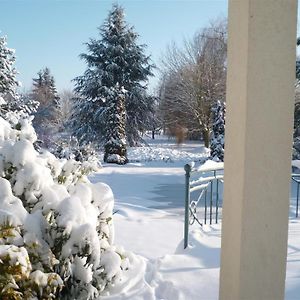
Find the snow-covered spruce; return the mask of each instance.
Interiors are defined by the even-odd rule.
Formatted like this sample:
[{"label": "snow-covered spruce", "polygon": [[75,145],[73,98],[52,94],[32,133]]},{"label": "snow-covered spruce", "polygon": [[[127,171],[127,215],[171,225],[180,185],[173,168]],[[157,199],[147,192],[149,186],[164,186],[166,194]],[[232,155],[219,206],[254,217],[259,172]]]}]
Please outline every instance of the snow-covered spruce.
[{"label": "snow-covered spruce", "polygon": [[226,106],[224,102],[218,101],[217,101],[212,108],[212,122],[213,122],[212,126],[211,143],[210,147],[211,151],[211,156],[213,160],[218,161],[223,161],[224,159],[224,153],[225,131],[225,118]]},{"label": "snow-covered spruce", "polygon": [[94,299],[103,293],[107,293],[121,277],[130,265],[128,256],[122,249],[116,248],[113,244],[112,209],[114,204],[112,191],[107,185],[100,183],[92,184],[86,177],[87,170],[84,165],[73,160],[59,159],[48,152],[38,153],[33,146],[36,136],[29,120],[20,120],[16,128],[12,128],[8,122],[0,117],[0,272],[0,299]]},{"label": "snow-covered spruce", "polygon": [[80,142],[93,142],[102,145],[108,141],[106,139],[108,127],[107,119],[111,104],[111,90],[118,85],[126,90],[125,98],[126,130],[127,141],[131,147],[141,140],[141,132],[146,130],[152,127],[155,104],[155,98],[147,95],[148,76],[152,75],[153,66],[150,61],[150,57],[145,55],[145,45],[138,45],[138,34],[126,23],[123,9],[119,5],[115,4],[109,14],[103,25],[99,29],[99,39],[91,39],[87,44],[87,53],[81,54],[81,58],[86,62],[87,68],[83,75],[74,79],[77,96],[70,120],[69,124],[73,135],[77,136]]}]

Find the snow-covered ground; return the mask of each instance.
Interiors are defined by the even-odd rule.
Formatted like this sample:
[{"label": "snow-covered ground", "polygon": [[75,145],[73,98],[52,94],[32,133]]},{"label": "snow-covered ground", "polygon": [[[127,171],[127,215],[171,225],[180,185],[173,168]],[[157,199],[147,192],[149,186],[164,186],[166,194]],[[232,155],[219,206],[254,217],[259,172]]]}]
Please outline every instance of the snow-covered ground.
[{"label": "snow-covered ground", "polygon": [[[183,251],[184,180],[184,164],[192,160],[201,161],[208,153],[200,143],[188,142],[180,146],[176,145],[173,140],[157,139],[153,141],[149,140],[150,148],[137,148],[129,149],[129,157],[132,162],[124,166],[105,165],[101,171],[91,177],[91,181],[96,182],[101,181],[109,184],[115,194],[115,213],[114,217],[115,233],[115,243],[122,245],[126,249],[145,258],[137,261],[136,269],[130,271],[127,277],[134,276],[134,280],[124,280],[122,293],[115,296],[110,296],[106,299],[120,299],[147,300],[153,299],[176,300],[199,300],[218,299],[219,268],[220,262],[221,225],[206,226],[202,229],[196,224],[190,227],[189,247]],[[293,300],[299,299],[300,289],[300,220],[294,217],[296,191],[293,185],[288,247],[286,290],[286,299]]]}]

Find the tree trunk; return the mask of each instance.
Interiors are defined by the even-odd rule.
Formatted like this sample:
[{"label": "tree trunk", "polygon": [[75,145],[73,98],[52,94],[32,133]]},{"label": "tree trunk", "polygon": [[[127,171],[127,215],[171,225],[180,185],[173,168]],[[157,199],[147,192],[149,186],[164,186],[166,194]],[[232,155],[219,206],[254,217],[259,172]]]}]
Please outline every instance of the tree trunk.
[{"label": "tree trunk", "polygon": [[209,148],[210,146],[210,134],[209,130],[205,129],[204,128],[202,132],[204,144],[206,148]]},{"label": "tree trunk", "polygon": [[114,163],[122,165],[128,163],[126,144],[125,121],[126,116],[125,105],[125,97],[123,93],[117,89],[116,92],[115,98],[112,99],[111,110],[109,113],[109,118],[107,123],[111,125],[106,129],[106,136],[107,140],[105,144],[104,162],[109,163]]}]

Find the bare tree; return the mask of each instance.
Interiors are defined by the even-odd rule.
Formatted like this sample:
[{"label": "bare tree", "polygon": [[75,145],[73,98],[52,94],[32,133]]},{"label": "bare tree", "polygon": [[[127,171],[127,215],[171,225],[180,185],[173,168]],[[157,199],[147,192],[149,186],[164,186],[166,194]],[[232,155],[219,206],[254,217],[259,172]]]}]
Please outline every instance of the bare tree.
[{"label": "bare tree", "polygon": [[161,107],[166,125],[169,129],[177,125],[188,127],[189,133],[201,132],[206,147],[209,147],[210,134],[211,128],[211,109],[213,102],[225,100],[226,71],[227,39],[226,22],[223,20],[211,24],[207,27],[196,33],[193,39],[184,41],[184,45],[181,49],[174,43],[169,47],[163,60],[161,90]]}]

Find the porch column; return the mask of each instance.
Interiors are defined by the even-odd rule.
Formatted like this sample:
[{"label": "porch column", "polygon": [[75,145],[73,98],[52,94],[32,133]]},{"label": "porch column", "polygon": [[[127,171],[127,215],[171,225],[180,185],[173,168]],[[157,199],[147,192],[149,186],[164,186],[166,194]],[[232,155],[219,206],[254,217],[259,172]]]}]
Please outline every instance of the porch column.
[{"label": "porch column", "polygon": [[225,178],[222,235],[220,286],[220,300],[275,300],[284,298],[288,229],[289,194],[290,182],[295,69],[297,0],[229,0],[229,28],[226,131],[225,156]]}]

